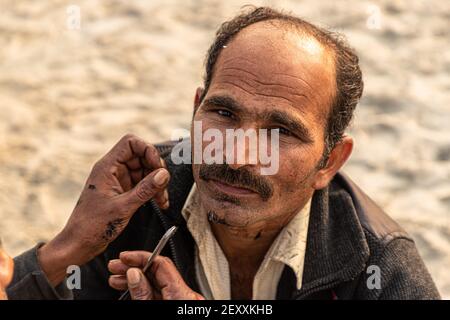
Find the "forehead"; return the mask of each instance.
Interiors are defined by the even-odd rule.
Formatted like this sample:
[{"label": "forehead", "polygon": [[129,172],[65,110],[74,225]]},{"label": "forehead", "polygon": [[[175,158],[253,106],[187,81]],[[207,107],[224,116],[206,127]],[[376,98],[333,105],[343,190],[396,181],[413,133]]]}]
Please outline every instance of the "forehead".
[{"label": "forehead", "polygon": [[312,115],[320,121],[326,116],[335,93],[335,83],[334,60],[332,54],[311,36],[302,34],[296,31],[280,27],[275,22],[260,22],[243,29],[221,52],[215,65],[212,79],[208,94],[222,92],[231,95],[245,105],[274,107],[275,106],[306,115]]}]

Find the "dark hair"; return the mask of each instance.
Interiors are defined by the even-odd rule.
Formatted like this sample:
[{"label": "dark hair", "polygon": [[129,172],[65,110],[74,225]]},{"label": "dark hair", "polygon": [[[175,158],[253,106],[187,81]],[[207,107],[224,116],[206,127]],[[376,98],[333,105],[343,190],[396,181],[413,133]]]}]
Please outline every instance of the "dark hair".
[{"label": "dark hair", "polygon": [[218,30],[214,40],[207,53],[205,64],[204,91],[200,100],[203,100],[209,88],[213,74],[214,66],[223,47],[229,43],[238,32],[247,27],[257,22],[273,20],[280,21],[286,26],[296,27],[299,30],[311,35],[324,46],[330,49],[334,52],[336,71],[336,81],[337,91],[326,123],[325,144],[325,149],[323,158],[319,166],[325,165],[329,154],[334,147],[342,138],[344,132],[352,118],[354,110],[362,94],[363,88],[362,74],[358,63],[359,59],[354,50],[349,46],[344,38],[340,34],[323,29],[293,15],[284,13],[268,7],[254,7],[252,6],[232,19],[223,23]]}]

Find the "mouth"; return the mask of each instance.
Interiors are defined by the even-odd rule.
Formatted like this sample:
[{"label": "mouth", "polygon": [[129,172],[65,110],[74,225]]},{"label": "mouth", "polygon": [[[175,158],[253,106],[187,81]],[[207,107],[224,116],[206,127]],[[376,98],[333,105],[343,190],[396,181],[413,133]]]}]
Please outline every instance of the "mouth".
[{"label": "mouth", "polygon": [[212,179],[208,181],[208,183],[214,189],[220,192],[238,197],[241,196],[254,196],[259,194],[253,190],[244,187],[233,185],[220,181]]}]

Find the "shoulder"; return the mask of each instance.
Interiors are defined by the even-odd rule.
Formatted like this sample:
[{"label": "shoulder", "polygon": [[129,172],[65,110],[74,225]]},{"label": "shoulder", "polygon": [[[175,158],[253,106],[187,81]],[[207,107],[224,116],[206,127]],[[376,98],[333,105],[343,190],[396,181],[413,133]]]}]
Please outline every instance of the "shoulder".
[{"label": "shoulder", "polygon": [[394,239],[403,239],[412,241],[412,239],[408,233],[393,219],[353,181],[346,175],[342,173],[338,173],[333,180],[330,187],[330,197],[334,194],[345,194],[346,197],[349,197],[355,210],[361,226],[369,241],[375,241],[386,245]]},{"label": "shoulder", "polygon": [[[366,299],[439,299],[439,294],[433,281],[410,235],[366,194],[347,176],[340,173],[333,180],[330,190],[330,196],[335,195],[346,197],[350,200],[356,212],[360,225],[363,230],[370,253],[369,258],[366,264],[367,270],[363,274],[358,285],[358,297]],[[372,290],[368,288],[367,283],[375,270],[379,270],[381,274],[380,290]],[[377,269],[368,267],[377,267]]]}]

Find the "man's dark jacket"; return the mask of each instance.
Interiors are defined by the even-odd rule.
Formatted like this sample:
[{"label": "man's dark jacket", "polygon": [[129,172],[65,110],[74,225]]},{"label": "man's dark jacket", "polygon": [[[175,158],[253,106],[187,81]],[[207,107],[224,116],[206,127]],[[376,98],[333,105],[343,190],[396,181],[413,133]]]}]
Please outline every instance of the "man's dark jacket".
[{"label": "man's dark jacket", "polygon": [[[410,236],[395,222],[387,215],[345,175],[338,173],[327,188],[315,192],[312,200],[304,267],[302,288],[297,291],[295,276],[292,270],[286,266],[279,282],[277,292],[277,299],[439,299],[439,294]],[[15,258],[15,273],[13,281],[7,291],[9,299],[117,299],[120,293],[108,286],[108,275],[107,264],[109,260],[117,258],[121,251],[134,250],[143,250],[152,251],[165,231],[175,223],[181,226],[162,254],[171,257],[187,284],[194,290],[199,292],[195,276],[194,251],[194,241],[181,214],[182,208],[193,184],[191,165],[174,165],[170,158],[171,144],[162,144],[158,147],[168,166],[171,176],[169,188],[170,208],[162,213],[149,203],[138,210],[123,233],[109,246],[105,252],[88,263],[81,267],[81,289],[68,290],[65,282],[54,288],[50,285],[37,260],[37,247]],[[379,282],[375,279],[379,270]]]}]

